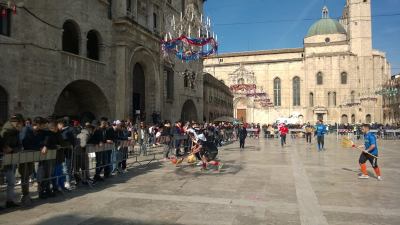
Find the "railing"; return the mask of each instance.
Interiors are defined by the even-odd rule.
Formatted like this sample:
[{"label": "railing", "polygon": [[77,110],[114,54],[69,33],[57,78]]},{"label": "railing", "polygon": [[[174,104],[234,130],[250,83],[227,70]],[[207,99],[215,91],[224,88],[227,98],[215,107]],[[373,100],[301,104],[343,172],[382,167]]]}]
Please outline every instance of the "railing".
[{"label": "railing", "polygon": [[106,74],[106,64],[101,62],[97,61],[84,57],[67,52],[61,52],[61,64],[63,68],[60,69],[67,72],[68,70],[68,74],[75,75],[75,74],[93,77],[104,77]]}]

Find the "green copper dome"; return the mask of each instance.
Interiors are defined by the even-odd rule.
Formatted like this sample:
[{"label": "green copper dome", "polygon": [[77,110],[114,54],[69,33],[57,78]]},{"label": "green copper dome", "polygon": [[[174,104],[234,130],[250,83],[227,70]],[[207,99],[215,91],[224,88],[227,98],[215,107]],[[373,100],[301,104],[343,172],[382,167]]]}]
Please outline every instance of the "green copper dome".
[{"label": "green copper dome", "polygon": [[311,26],[306,37],[309,37],[317,35],[334,34],[346,34],[346,31],[342,25],[336,20],[328,18],[322,18]]}]

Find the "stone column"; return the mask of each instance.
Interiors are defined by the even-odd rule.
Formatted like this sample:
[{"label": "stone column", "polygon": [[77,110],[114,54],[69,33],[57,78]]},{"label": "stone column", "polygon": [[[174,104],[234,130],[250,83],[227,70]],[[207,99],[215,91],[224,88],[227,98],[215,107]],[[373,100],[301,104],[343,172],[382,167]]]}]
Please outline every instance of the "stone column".
[{"label": "stone column", "polygon": [[129,88],[131,83],[127,76],[129,70],[129,66],[126,59],[126,46],[117,46],[115,49],[115,65],[116,87],[115,97],[116,113],[116,118],[125,119],[129,116],[130,100],[130,95]]}]

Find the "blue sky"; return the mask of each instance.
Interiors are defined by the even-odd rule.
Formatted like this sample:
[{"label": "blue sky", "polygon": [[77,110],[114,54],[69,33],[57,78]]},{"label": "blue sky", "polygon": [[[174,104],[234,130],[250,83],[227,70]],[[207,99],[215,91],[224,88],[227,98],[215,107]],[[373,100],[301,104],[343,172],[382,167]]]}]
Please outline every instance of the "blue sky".
[{"label": "blue sky", "polygon": [[[253,50],[258,50],[302,47],[304,37],[307,33],[309,27],[317,20],[321,17],[321,10],[325,2],[329,9],[331,18],[337,18],[341,16],[345,0],[207,0],[204,9],[206,14],[211,17],[214,25],[214,30],[218,35],[218,39],[220,43],[219,53]],[[379,16],[373,17],[373,47],[386,52],[393,69],[393,73],[400,73],[400,15],[394,16]],[[400,0],[372,0],[372,14],[377,15],[400,14]]]}]

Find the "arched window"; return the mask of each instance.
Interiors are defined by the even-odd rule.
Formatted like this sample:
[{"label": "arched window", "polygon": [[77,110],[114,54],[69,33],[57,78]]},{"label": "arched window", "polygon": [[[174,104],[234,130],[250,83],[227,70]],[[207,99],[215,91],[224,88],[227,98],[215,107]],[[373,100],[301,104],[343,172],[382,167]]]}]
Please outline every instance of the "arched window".
[{"label": "arched window", "polygon": [[341,84],[347,84],[347,73],[346,72],[342,72],[341,75]]},{"label": "arched window", "polygon": [[97,31],[93,30],[92,30],[88,32],[87,37],[87,57],[94,60],[100,60],[100,53],[99,49],[100,41],[100,37]]},{"label": "arched window", "polygon": [[366,117],[366,123],[371,123],[372,119],[370,114],[367,114]]},{"label": "arched window", "polygon": [[300,78],[298,77],[294,77],[293,80],[293,106],[300,106]]},{"label": "arched window", "polygon": [[336,92],[333,92],[332,96],[332,100],[333,106],[336,106],[337,104],[337,99],[336,101],[337,96],[336,98]]},{"label": "arched window", "polygon": [[185,74],[184,77],[184,87],[189,87],[189,74]]},{"label": "arched window", "polygon": [[318,72],[316,76],[317,84],[318,85],[323,85],[323,76],[322,72]]},{"label": "arched window", "polygon": [[314,107],[314,94],[311,92],[309,95],[309,103],[310,107]]},{"label": "arched window", "polygon": [[344,124],[348,123],[348,116],[345,114],[343,114],[341,119],[341,123]]},{"label": "arched window", "polygon": [[237,83],[238,81],[238,84],[244,84],[245,82],[243,78],[239,78],[241,79],[238,79]]},{"label": "arched window", "polygon": [[354,103],[355,101],[355,91],[351,91],[351,103]]},{"label": "arched window", "polygon": [[281,106],[281,82],[280,78],[275,78],[274,81],[274,102],[275,106]]},{"label": "arched window", "polygon": [[78,25],[74,22],[69,20],[64,23],[63,27],[62,46],[62,50],[68,52],[78,55],[79,55],[80,49],[79,51],[80,34]]},{"label": "arched window", "polygon": [[3,87],[0,86],[0,126],[4,124],[7,121],[8,117],[8,95],[6,91]]},{"label": "arched window", "polygon": [[351,117],[351,123],[354,124],[355,124],[356,121],[355,114],[352,114]]},{"label": "arched window", "polygon": [[331,97],[331,92],[328,92],[328,106],[330,107],[332,105],[332,101],[330,100],[332,100]]}]

